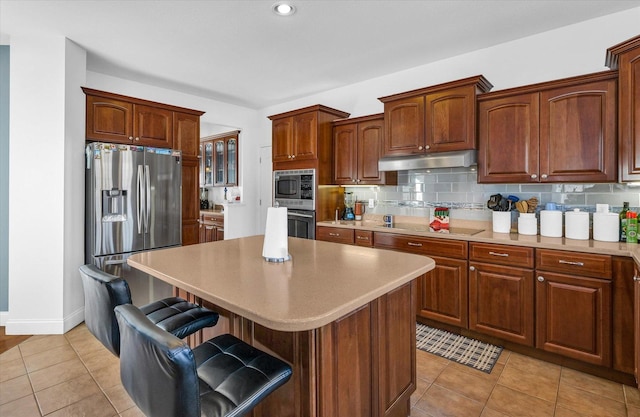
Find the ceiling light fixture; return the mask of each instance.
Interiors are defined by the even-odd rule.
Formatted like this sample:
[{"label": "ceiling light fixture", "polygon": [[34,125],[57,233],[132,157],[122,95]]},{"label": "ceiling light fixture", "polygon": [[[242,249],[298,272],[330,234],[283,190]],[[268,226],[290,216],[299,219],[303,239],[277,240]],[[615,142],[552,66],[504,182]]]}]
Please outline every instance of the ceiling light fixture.
[{"label": "ceiling light fixture", "polygon": [[294,14],[296,9],[295,10],[294,6],[286,2],[279,2],[275,4],[274,4],[272,8],[275,14],[279,15],[280,16],[289,16]]}]

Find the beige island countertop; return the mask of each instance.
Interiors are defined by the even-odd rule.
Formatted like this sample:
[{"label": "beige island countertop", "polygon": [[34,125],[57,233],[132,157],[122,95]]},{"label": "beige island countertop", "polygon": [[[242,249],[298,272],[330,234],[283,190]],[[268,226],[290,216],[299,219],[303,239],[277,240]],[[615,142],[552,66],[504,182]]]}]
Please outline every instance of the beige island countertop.
[{"label": "beige island countertop", "polygon": [[292,260],[282,263],[268,263],[262,257],[263,236],[248,237],[140,253],[127,258],[130,265],[174,286],[185,290],[212,303],[273,330],[288,331],[300,331],[319,328],[345,315],[433,269],[436,263],[430,258],[424,256],[289,237],[288,244]]}]

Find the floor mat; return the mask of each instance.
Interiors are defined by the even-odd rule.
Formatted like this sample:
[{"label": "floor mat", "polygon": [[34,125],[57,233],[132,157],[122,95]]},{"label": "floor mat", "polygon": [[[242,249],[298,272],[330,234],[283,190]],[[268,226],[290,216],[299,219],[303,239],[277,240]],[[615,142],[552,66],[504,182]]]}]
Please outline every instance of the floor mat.
[{"label": "floor mat", "polygon": [[417,323],[416,332],[416,347],[421,350],[431,353],[487,373],[490,373],[498,359],[503,349],[501,346],[497,346],[435,328],[430,327],[423,324]]}]

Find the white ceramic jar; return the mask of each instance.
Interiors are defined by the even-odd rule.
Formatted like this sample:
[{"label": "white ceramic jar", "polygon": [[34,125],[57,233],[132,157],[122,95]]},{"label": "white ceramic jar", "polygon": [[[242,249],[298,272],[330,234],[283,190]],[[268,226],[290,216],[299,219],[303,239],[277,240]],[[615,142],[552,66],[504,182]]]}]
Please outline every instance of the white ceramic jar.
[{"label": "white ceramic jar", "polygon": [[563,219],[562,212],[558,210],[540,210],[540,235],[547,237],[562,237],[563,233]]},{"label": "white ceramic jar", "polygon": [[567,211],[565,214],[565,237],[578,240],[589,240],[589,213],[581,211],[577,208],[572,211]]},{"label": "white ceramic jar", "polygon": [[511,212],[507,211],[493,211],[492,219],[493,225],[493,232],[500,233],[510,233],[511,225]]},{"label": "white ceramic jar", "polygon": [[520,213],[518,220],[518,233],[525,235],[537,235],[537,220],[534,213]]}]

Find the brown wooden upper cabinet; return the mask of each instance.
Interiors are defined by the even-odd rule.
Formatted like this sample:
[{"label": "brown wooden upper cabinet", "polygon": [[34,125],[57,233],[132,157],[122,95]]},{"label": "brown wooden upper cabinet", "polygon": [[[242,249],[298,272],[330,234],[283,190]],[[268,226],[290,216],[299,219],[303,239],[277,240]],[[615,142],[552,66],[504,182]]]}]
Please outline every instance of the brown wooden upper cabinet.
[{"label": "brown wooden upper cabinet", "polygon": [[397,172],[384,172],[378,170],[378,161],[381,157],[384,134],[384,113],[356,118],[338,120],[334,121],[333,136],[333,158],[334,184],[351,185],[382,184],[397,184]]},{"label": "brown wooden upper cabinet", "polygon": [[478,124],[479,132],[478,183],[573,182],[615,182],[617,178],[616,149],[616,111],[617,71],[609,71],[483,94],[478,97]]},{"label": "brown wooden upper cabinet", "polygon": [[384,117],[386,125],[383,152],[383,156],[402,156],[436,152],[476,149],[476,95],[488,91],[493,87],[482,75],[461,80],[380,98],[384,105]]},{"label": "brown wooden upper cabinet", "polygon": [[272,162],[274,163],[316,159],[320,156],[331,141],[331,125],[325,124],[339,118],[346,118],[350,114],[320,105],[316,105],[268,117],[272,122]]},{"label": "brown wooden upper cabinet", "polygon": [[619,180],[623,182],[640,181],[640,35],[607,49],[606,65],[612,69],[619,69],[619,81],[618,108],[619,116],[618,121],[619,159]]}]

